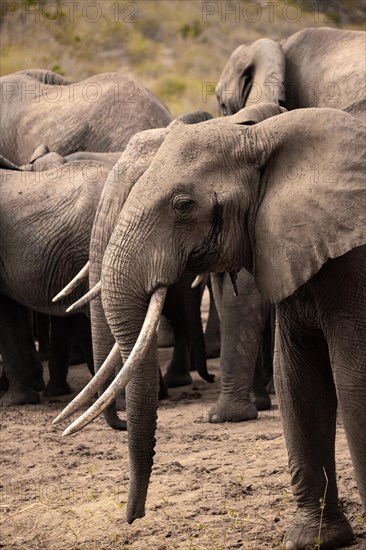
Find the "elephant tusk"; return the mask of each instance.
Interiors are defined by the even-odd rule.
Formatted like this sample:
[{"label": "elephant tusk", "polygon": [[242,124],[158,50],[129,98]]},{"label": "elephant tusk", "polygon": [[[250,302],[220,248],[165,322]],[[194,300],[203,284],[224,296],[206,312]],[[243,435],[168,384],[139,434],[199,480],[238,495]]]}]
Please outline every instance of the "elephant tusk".
[{"label": "elephant tusk", "polygon": [[201,283],[203,281],[204,277],[203,275],[197,275],[191,285],[191,287],[192,289],[198,287]]},{"label": "elephant tusk", "polygon": [[64,436],[74,433],[82,428],[95,419],[109,405],[113,402],[119,393],[133,377],[139,363],[144,357],[149,347],[156,330],[164,303],[167,290],[167,287],[161,287],[154,292],[151,297],[147,313],[141,330],[136,342],[127,360],[114,380],[107,389],[91,407],[86,411],[63,432]]},{"label": "elephant tusk", "polygon": [[79,309],[86,305],[95,298],[101,293],[101,283],[100,281],[83,296],[81,298],[66,309],[66,312],[69,313],[77,309]]},{"label": "elephant tusk", "polygon": [[88,277],[89,272],[90,262],[88,261],[85,265],[73,279],[52,299],[53,304],[54,303],[62,299],[68,295],[80,285],[82,281]]},{"label": "elephant tusk", "polygon": [[107,381],[110,376],[121,362],[121,358],[118,344],[116,342],[103,364],[99,369],[94,376],[78,395],[73,399],[57,417],[53,420],[52,424],[57,424],[69,417],[78,410],[92,398],[101,385]]}]

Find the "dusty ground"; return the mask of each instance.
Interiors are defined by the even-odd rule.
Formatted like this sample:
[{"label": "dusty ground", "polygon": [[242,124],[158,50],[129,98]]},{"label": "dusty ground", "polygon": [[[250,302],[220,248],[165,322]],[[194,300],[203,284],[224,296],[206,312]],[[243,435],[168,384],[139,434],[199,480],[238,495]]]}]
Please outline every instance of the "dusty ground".
[{"label": "dusty ground", "polygon": [[[1,548],[16,550],[99,550],[120,549],[157,550],[214,550],[233,549],[272,550],[282,548],[281,541],[295,508],[289,487],[286,453],[277,404],[275,398],[272,410],[262,413],[257,421],[235,424],[212,425],[205,422],[207,411],[218,396],[220,382],[218,360],[210,360],[210,371],[216,374],[217,382],[211,386],[194,375],[194,385],[170,391],[170,399],[160,404],[156,454],[147,504],[147,516],[130,526],[125,522],[124,515],[128,477],[127,434],[111,431],[100,418],[73,437],[61,438],[62,427],[51,425],[52,420],[69,400],[70,396],[43,402],[39,405],[4,409],[1,414]],[[337,447],[337,459],[340,496],[357,536],[354,550],[366,550],[366,526],[357,492],[343,428],[339,425]],[[69,380],[76,393],[89,378],[85,364],[70,369]],[[162,364],[167,362],[171,350],[160,350]]]}]

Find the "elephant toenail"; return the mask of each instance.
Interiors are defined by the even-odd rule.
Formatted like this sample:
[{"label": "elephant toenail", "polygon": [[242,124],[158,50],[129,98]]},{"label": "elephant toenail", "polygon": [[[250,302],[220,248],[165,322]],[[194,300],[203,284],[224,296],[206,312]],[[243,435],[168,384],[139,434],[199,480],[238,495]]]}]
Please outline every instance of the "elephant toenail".
[{"label": "elephant toenail", "polygon": [[296,546],[294,545],[292,541],[287,541],[285,547],[286,550],[296,550]]}]

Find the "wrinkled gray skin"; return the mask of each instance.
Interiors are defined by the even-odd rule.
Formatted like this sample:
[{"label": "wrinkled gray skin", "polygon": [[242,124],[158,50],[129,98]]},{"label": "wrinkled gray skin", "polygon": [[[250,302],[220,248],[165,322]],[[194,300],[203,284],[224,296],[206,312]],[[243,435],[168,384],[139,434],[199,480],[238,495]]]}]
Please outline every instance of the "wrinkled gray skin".
[{"label": "wrinkled gray skin", "polygon": [[[172,127],[179,123],[176,119],[167,127],[146,130],[135,135],[131,139],[125,150],[109,174],[101,196],[93,226],[90,247],[90,268],[89,275],[90,285],[94,286],[100,280],[103,256],[123,206],[131,190],[138,179],[150,164],[164,139]],[[96,297],[90,304],[90,310],[92,326],[93,353],[95,370],[98,370],[105,360],[114,344],[114,340],[105,317],[100,297]],[[168,386],[184,385],[191,382],[190,374],[184,368],[184,357],[176,357],[178,350],[183,356],[182,347],[176,346],[172,362],[168,369],[166,380]],[[200,357],[200,348],[204,352],[204,343],[198,341],[194,347],[192,361],[206,380],[213,381],[207,374],[205,357]],[[120,423],[116,415],[114,403],[108,409],[105,414],[107,422],[113,427],[118,429]],[[205,120],[211,115],[199,112],[186,115],[182,118],[188,123],[193,123]],[[196,334],[200,332],[203,339],[200,316],[193,314],[190,318],[190,324],[199,323],[199,327],[196,327]],[[173,289],[170,293],[180,300],[179,291]],[[168,292],[167,303],[170,297]]]},{"label": "wrinkled gray skin", "polygon": [[[54,168],[68,160],[80,159],[84,161],[89,160],[98,152],[108,152],[107,162],[116,161],[116,157],[113,152],[123,151],[132,135],[147,128],[164,126],[170,122],[171,118],[168,110],[160,100],[136,81],[118,73],[108,73],[96,75],[79,83],[70,83],[58,74],[46,70],[30,69],[17,72],[0,78],[0,101],[1,105],[0,132],[0,155],[16,165],[32,164],[25,166],[26,170],[39,171]],[[19,330],[26,330],[27,322],[24,310],[19,309],[17,322]],[[17,403],[27,402],[26,392],[18,391],[19,399],[9,393],[7,399]],[[34,153],[34,144],[39,142],[40,137],[53,152],[48,154],[41,147]],[[29,402],[34,402],[35,394],[32,395]],[[70,264],[70,269],[65,272],[70,273],[74,264]]]},{"label": "wrinkled gray skin", "polygon": [[220,362],[221,378],[220,396],[208,413],[208,420],[213,423],[228,422],[233,422],[256,419],[260,410],[268,410],[271,406],[271,400],[265,387],[263,365],[264,360],[261,348],[261,340],[264,330],[265,323],[269,313],[269,305],[262,298],[256,289],[252,275],[242,268],[237,275],[236,283],[239,296],[234,295],[233,286],[228,273],[220,274],[211,274],[214,291],[215,302],[220,312],[221,346]]},{"label": "wrinkled gray skin", "polygon": [[220,77],[216,92],[221,114],[226,115],[234,114],[242,108],[265,102],[271,102],[284,106],[289,110],[308,107],[328,107],[347,111],[364,120],[366,87],[365,33],[361,31],[353,31],[328,28],[308,28],[294,34],[281,43],[265,38],[252,43],[239,46],[231,55]]},{"label": "wrinkled gray skin", "polygon": [[17,72],[0,78],[0,99],[2,107],[2,113],[0,125],[0,153],[15,164],[22,165],[28,162],[34,150],[34,146],[40,139],[49,146],[51,150],[64,156],[80,151],[111,152],[122,151],[133,134],[148,128],[165,126],[171,119],[168,109],[157,97],[136,81],[120,73],[108,73],[98,74],[78,83],[70,83],[54,72],[34,69]]},{"label": "wrinkled gray skin", "polygon": [[50,314],[64,315],[66,307],[87,291],[87,284],[83,284],[62,303],[52,304],[52,298],[80,269],[88,261],[91,227],[103,185],[111,167],[109,163],[89,161],[55,164],[51,169],[39,172],[0,169],[0,236],[1,244],[0,269],[0,346],[9,383],[9,389],[2,399],[2,405],[10,405],[40,402],[37,390],[42,389],[42,376],[33,357],[29,357],[33,349],[29,344],[30,336],[25,339],[18,335],[29,335],[29,325],[26,308]]},{"label": "wrinkled gray skin", "polygon": [[[79,161],[84,161],[88,160],[104,162],[110,164],[111,167],[117,162],[123,151],[112,153],[81,151],[67,155],[65,157],[55,152],[50,150],[48,146],[43,144],[37,147],[32,156],[29,163],[20,167],[21,170],[35,171],[40,172],[44,170],[48,170],[68,162]],[[7,167],[6,163],[7,159],[4,159],[3,163],[3,167]]]},{"label": "wrinkled gray skin", "polygon": [[[303,107],[330,107],[349,111],[355,116],[363,119],[366,111],[366,74],[365,33],[324,28],[309,28],[296,33],[281,43],[265,38],[250,44],[239,46],[231,55],[220,77],[216,92],[221,115],[232,115],[245,106],[254,106],[267,101],[293,109]],[[232,300],[229,275],[225,276],[223,317],[228,321],[222,329],[222,337],[226,344],[221,354],[221,363],[227,379],[226,387],[234,386],[237,396],[243,395],[242,407],[238,401],[234,413],[223,387],[219,410],[216,405],[209,413],[209,420],[219,422],[252,418],[246,412],[248,385],[253,376],[268,308],[255,288],[253,277],[241,271],[238,276],[242,290],[236,299]],[[232,328],[239,326],[242,330],[243,346],[236,345],[237,331]],[[248,315],[252,308],[254,314]]]},{"label": "wrinkled gray skin", "polygon": [[[366,506],[366,466],[364,451],[366,447],[366,316],[364,294],[366,279],[365,244],[365,195],[364,174],[366,129],[357,119],[336,109],[306,109],[283,113],[251,126],[234,123],[246,118],[244,109],[232,117],[172,129],[161,146],[150,166],[131,191],[104,255],[102,274],[102,302],[109,325],[125,360],[129,355],[141,328],[151,294],[157,289],[173,283],[184,272],[232,271],[244,267],[254,273],[256,286],[266,300],[277,304],[277,320],[275,362],[275,384],[283,420],[293,490],[299,509],[284,539],[289,549],[306,549],[316,542],[319,530],[320,513],[319,502],[325,491],[325,469],[328,483],[321,533],[324,548],[335,548],[349,543],[353,537],[352,529],[338,506],[335,466],[335,438],[337,401],[348,440],[362,503]],[[129,426],[130,484],[126,521],[131,522],[145,514],[145,502],[154,453],[158,378],[156,343],[154,339],[126,389]],[[280,107],[263,105],[264,118]],[[312,167],[315,160],[319,165],[319,178],[314,178]],[[288,173],[289,165],[296,174],[296,183]],[[151,249],[156,251],[152,262]]]}]

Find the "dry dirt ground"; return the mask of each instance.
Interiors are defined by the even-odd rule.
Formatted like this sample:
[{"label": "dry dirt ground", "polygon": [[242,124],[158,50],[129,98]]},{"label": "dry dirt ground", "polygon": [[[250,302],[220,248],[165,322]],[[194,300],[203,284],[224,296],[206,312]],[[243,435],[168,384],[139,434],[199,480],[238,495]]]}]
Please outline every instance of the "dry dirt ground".
[{"label": "dry dirt ground", "polygon": [[[41,405],[6,408],[1,411],[1,548],[16,550],[94,550],[125,549],[148,550],[217,550],[232,549],[271,550],[283,548],[281,541],[295,508],[290,489],[285,446],[277,403],[274,397],[272,410],[261,413],[258,420],[242,423],[217,425],[206,423],[207,412],[218,396],[220,380],[218,360],[209,360],[209,370],[216,375],[216,383],[209,385],[195,374],[192,386],[170,390],[170,399],[161,403],[159,411],[156,453],[146,509],[146,517],[129,526],[125,520],[128,475],[127,434],[110,430],[100,418],[74,436],[62,438],[62,426],[52,426],[52,420],[71,398],[67,396],[51,400],[42,399]],[[337,462],[340,498],[357,535],[353,550],[366,550],[366,528],[343,429],[339,422],[337,444]],[[76,394],[89,378],[86,365],[70,368],[69,380]],[[161,365],[167,364],[171,350],[160,350]]]}]

